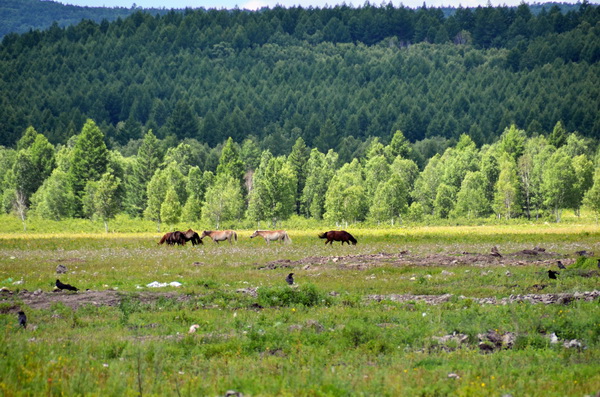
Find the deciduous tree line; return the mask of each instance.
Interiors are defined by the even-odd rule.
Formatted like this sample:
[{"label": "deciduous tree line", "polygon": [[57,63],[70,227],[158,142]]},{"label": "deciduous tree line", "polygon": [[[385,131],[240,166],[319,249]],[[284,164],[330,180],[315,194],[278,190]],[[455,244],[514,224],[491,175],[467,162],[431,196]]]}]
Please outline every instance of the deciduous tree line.
[{"label": "deciduous tree line", "polygon": [[326,154],[307,146],[302,138],[298,138],[288,155],[275,156],[268,150],[259,151],[256,143],[247,138],[241,145],[229,138],[221,148],[216,169],[200,168],[190,144],[183,142],[164,151],[158,138],[150,130],[146,133],[136,155],[125,157],[119,152],[107,149],[102,130],[91,120],[87,120],[81,132],[66,145],[56,148],[30,126],[19,141],[16,149],[0,148],[0,168],[5,176],[0,183],[4,211],[12,211],[25,221],[27,214],[57,220],[73,217],[85,217],[103,220],[107,229],[109,220],[121,212],[155,221],[159,230],[162,224],[171,225],[181,221],[200,222],[218,228],[224,223],[244,219],[265,222],[273,226],[295,214],[338,224],[365,221],[395,223],[405,220],[422,221],[434,218],[477,218],[495,216],[501,218],[553,216],[559,222],[563,209],[574,209],[577,213],[585,205],[598,215],[600,211],[600,152],[597,144],[574,133],[568,133],[559,121],[550,136],[530,136],[513,125],[505,129],[498,142],[478,148],[468,135],[462,135],[456,144],[429,158],[422,170],[414,160],[415,147],[398,130],[387,145],[373,138],[362,156],[340,165],[338,153],[330,149]]}]

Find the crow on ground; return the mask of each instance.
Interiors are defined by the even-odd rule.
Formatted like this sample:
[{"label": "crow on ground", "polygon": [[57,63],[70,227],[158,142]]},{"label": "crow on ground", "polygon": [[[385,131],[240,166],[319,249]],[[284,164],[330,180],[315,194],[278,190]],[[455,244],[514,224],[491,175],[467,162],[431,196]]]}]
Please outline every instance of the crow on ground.
[{"label": "crow on ground", "polygon": [[566,269],[566,268],[560,260],[558,260],[557,263],[559,269]]},{"label": "crow on ground", "polygon": [[27,318],[24,312],[23,311],[19,311],[18,314],[19,325],[23,327],[24,328],[26,328],[27,324]]},{"label": "crow on ground", "polygon": [[293,285],[294,283],[293,274],[295,273],[292,273],[288,274],[288,275],[285,280],[286,280],[286,281],[289,285]]},{"label": "crow on ground", "polygon": [[58,278],[56,281],[56,287],[62,290],[78,291],[78,288],[75,287],[71,285],[62,283]]},{"label": "crow on ground", "polygon": [[551,270],[548,270],[548,277],[551,279],[557,279],[557,277],[556,276],[560,274],[559,272]]}]

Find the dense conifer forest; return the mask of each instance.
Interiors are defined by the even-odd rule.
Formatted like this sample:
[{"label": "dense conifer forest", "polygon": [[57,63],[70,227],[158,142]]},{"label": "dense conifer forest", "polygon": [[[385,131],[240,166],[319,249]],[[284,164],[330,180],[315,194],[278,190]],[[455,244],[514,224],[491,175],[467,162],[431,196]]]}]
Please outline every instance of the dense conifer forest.
[{"label": "dense conifer forest", "polygon": [[203,220],[216,226],[242,218],[276,223],[295,214],[338,223],[368,220],[392,223],[404,219],[463,217],[551,217],[559,221],[562,208],[579,209],[584,205],[598,212],[600,184],[598,173],[600,24],[600,8],[584,2],[566,11],[557,5],[532,12],[530,6],[459,8],[449,12],[436,8],[411,9],[389,5],[338,6],[326,8],[279,7],[257,11],[201,9],[154,13],[138,10],[113,22],[86,20],[74,25],[6,34],[0,46],[0,167],[6,174],[0,184],[4,209],[26,218],[28,214],[56,219],[75,216],[109,220],[119,211],[168,224]]}]

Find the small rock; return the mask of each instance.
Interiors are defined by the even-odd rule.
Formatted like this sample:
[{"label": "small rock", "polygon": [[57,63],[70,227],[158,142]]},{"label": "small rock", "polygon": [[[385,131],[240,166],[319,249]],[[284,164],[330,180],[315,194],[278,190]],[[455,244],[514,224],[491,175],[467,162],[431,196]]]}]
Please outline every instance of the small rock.
[{"label": "small rock", "polygon": [[200,326],[197,324],[193,324],[190,328],[188,332],[190,334],[195,333]]},{"label": "small rock", "polygon": [[455,379],[460,379],[460,376],[458,374],[454,373],[449,373],[448,376],[448,378]]},{"label": "small rock", "polygon": [[446,276],[450,276],[454,275],[454,273],[450,271],[444,270],[441,273],[441,275]]},{"label": "small rock", "polygon": [[68,271],[67,267],[61,264],[59,264],[56,268],[56,273],[59,274],[63,274],[67,272]]},{"label": "small rock", "polygon": [[225,393],[225,397],[243,397],[243,394],[240,392],[238,392],[233,390],[229,390]]}]

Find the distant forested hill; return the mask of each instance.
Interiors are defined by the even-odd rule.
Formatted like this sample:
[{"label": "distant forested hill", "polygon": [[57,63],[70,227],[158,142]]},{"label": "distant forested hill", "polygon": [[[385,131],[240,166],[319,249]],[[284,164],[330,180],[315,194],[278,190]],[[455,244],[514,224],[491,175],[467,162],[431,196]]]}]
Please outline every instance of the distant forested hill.
[{"label": "distant forested hill", "polygon": [[286,152],[299,135],[311,146],[324,151],[330,148],[349,153],[368,137],[379,137],[386,143],[397,129],[413,142],[434,137],[456,139],[465,132],[478,144],[492,142],[512,123],[531,133],[549,133],[559,120],[569,130],[594,139],[600,137],[600,83],[600,8],[584,2],[574,11],[563,13],[557,5],[536,15],[524,4],[516,8],[502,7],[459,8],[448,18],[441,9],[365,5],[358,8],[343,6],[322,9],[276,8],[254,12],[238,10],[189,10],[158,15],[140,11],[114,22],[89,20],[64,28],[55,25],[47,30],[5,36],[0,47],[0,145],[13,146],[30,124],[54,143],[64,143],[91,118],[102,128],[112,146],[140,139],[149,128],[160,138],[174,141],[192,137],[213,147],[230,137],[239,142],[251,134],[274,153]]},{"label": "distant forested hill", "polygon": [[[48,0],[0,0],[0,38],[9,33],[24,33],[30,30],[43,30],[49,28],[53,23],[57,23],[60,28],[79,23],[83,19],[87,19],[95,21],[99,23],[104,19],[111,21],[115,20],[120,17],[124,18],[138,10],[138,9],[118,7],[113,8],[99,7],[82,7],[63,4]],[[153,14],[156,13],[164,14],[168,11],[164,9],[147,9],[146,11]]]}]

